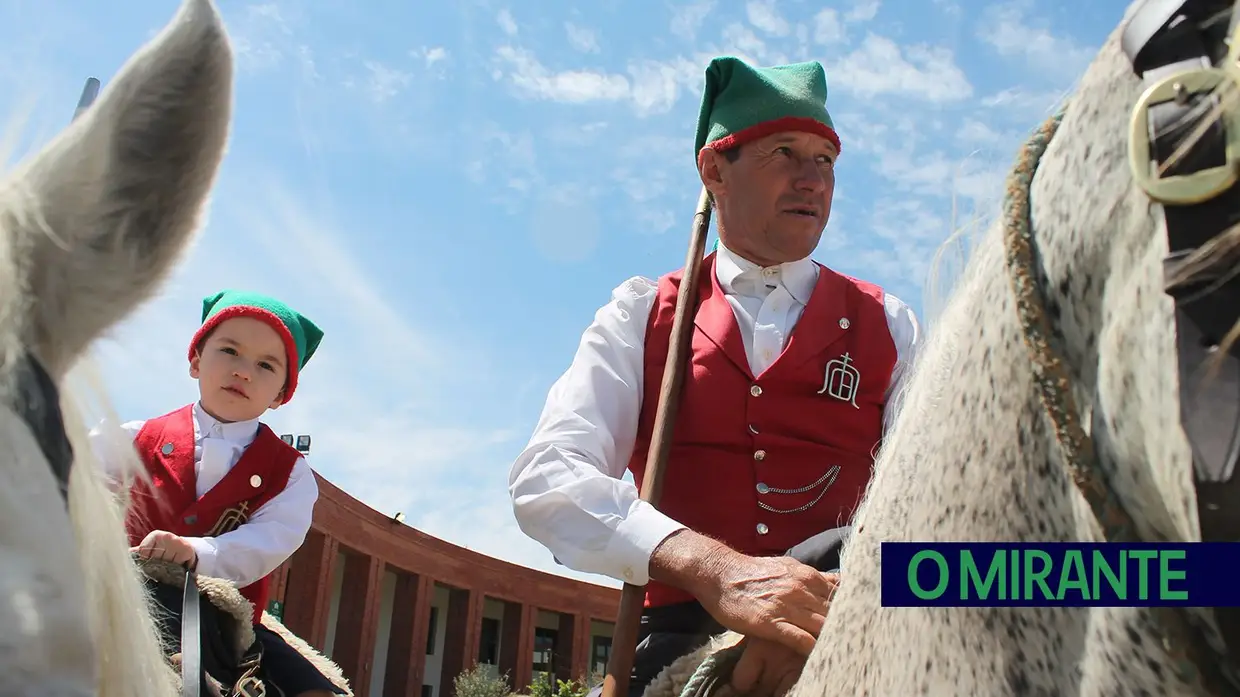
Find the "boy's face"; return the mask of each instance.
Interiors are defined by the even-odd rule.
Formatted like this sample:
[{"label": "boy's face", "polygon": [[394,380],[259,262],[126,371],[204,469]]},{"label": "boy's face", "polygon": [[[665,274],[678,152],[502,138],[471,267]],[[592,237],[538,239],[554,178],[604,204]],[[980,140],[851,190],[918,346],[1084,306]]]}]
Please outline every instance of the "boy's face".
[{"label": "boy's face", "polygon": [[214,329],[190,361],[190,375],[199,381],[202,406],[214,417],[225,422],[245,421],[259,417],[268,409],[278,408],[282,399],[287,376],[287,360],[283,342],[275,330],[260,320],[247,317],[235,317],[222,322]]}]

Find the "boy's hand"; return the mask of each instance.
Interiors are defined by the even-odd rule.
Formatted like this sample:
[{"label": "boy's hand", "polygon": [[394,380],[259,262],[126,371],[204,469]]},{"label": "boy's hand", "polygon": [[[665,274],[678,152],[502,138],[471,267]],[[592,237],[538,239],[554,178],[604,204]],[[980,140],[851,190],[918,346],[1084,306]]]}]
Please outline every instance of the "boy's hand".
[{"label": "boy's hand", "polygon": [[195,568],[197,564],[197,555],[191,545],[181,537],[167,531],[155,530],[148,534],[138,546],[130,549],[131,553],[136,553],[144,559],[154,559],[166,561],[182,565],[188,564],[191,568]]}]

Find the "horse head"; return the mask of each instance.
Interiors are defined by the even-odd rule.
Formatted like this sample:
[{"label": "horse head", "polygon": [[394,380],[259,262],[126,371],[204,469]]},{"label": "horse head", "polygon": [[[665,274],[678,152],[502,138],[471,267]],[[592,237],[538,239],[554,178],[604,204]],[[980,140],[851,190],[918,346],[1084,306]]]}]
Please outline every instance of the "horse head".
[{"label": "horse head", "polygon": [[100,483],[84,433],[61,393],[66,376],[97,339],[155,293],[193,240],[225,150],[232,110],[232,53],[222,22],[211,0],[185,0],[172,22],[128,60],[97,101],[49,143],[0,179],[0,452],[4,452],[0,480],[0,694],[99,695],[168,694],[169,679],[138,577],[129,558],[117,505]]}]

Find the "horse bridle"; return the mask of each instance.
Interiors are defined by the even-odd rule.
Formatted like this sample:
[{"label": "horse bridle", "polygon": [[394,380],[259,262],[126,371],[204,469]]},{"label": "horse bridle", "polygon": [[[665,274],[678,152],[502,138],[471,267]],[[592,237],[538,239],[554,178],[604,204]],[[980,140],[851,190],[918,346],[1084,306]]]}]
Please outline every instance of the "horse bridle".
[{"label": "horse bridle", "polygon": [[[11,373],[14,388],[9,406],[23,421],[35,439],[50,468],[64,503],[68,507],[68,488],[74,457],[74,451],[65,428],[58,387],[39,360],[27,351],[17,358]],[[187,567],[182,610],[181,643],[182,691],[183,697],[200,697],[202,668],[200,595],[194,570]]]},{"label": "horse bridle", "polygon": [[[1151,200],[1161,205],[1169,250],[1165,263],[1166,292],[1174,300],[1181,396],[1181,422],[1192,448],[1202,541],[1240,541],[1240,478],[1234,475],[1240,456],[1240,341],[1232,341],[1225,352],[1219,348],[1240,318],[1240,278],[1235,273],[1183,274],[1240,224],[1240,89],[1240,0],[1146,0],[1131,14],[1124,27],[1120,44],[1146,89],[1133,110],[1128,147],[1133,178]],[[1035,368],[1035,381],[1073,481],[1088,502],[1108,542],[1140,542],[1136,526],[1101,470],[1093,443],[1071,393],[1071,381],[1053,323],[1032,227],[1029,189],[1039,161],[1062,119],[1062,112],[1048,120],[1027,142],[1009,179],[1004,214],[1006,259],[1026,344]],[[1239,696],[1240,608],[1213,608],[1221,637],[1203,627],[1183,608],[1156,607],[1150,608],[1179,677],[1208,694]]]},{"label": "horse bridle", "polygon": [[14,385],[12,410],[19,415],[31,433],[49,465],[64,502],[68,504],[68,483],[73,461],[73,449],[65,430],[57,385],[39,361],[26,351],[15,362],[11,375]]}]

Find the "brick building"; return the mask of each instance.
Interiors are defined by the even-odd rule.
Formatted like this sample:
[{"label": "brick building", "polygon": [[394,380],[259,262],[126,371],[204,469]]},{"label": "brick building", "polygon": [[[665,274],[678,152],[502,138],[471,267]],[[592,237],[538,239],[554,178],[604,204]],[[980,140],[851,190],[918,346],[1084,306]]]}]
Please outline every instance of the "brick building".
[{"label": "brick building", "polygon": [[619,590],[552,575],[488,557],[425,534],[361,503],[319,475],[320,496],[311,533],[300,550],[274,574],[272,609],[291,630],[331,656],[350,678],[356,697],[451,697],[452,678],[477,663],[487,664],[494,673],[508,675],[512,689],[523,692],[537,674],[550,673],[564,679],[602,672],[609,655],[613,625],[619,602]]}]

